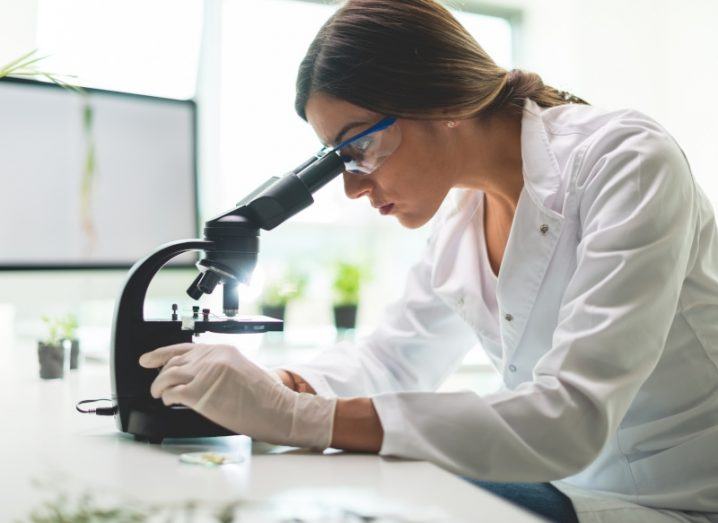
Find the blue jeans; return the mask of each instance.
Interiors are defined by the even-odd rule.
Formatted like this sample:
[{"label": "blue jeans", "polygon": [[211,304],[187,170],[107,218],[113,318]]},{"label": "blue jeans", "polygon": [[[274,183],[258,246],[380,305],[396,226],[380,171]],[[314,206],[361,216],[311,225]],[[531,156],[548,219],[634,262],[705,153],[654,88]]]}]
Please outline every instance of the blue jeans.
[{"label": "blue jeans", "polygon": [[466,478],[462,478],[492,493],[553,522],[562,523],[578,523],[577,516],[570,499],[549,483],[524,483],[510,482],[506,483],[483,481]]}]

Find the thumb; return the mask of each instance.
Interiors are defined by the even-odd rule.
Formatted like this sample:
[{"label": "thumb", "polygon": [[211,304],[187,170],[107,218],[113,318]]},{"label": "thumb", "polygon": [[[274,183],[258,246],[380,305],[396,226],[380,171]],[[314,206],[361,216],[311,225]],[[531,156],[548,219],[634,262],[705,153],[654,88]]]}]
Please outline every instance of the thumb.
[{"label": "thumb", "polygon": [[156,368],[161,367],[166,364],[168,360],[175,356],[181,355],[186,353],[198,346],[193,343],[181,343],[162,347],[146,353],[139,358],[139,362],[142,367],[149,368]]}]

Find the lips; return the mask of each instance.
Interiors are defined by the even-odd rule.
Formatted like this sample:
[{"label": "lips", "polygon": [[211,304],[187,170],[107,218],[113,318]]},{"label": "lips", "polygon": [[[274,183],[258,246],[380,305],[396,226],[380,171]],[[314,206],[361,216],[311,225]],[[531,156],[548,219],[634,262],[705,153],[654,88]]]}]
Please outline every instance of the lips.
[{"label": "lips", "polygon": [[389,203],[378,207],[379,211],[382,215],[385,215],[390,213],[394,206],[394,204],[393,203]]},{"label": "lips", "polygon": [[371,202],[372,207],[376,208],[382,215],[385,215],[391,213],[395,205],[394,203],[383,203],[370,199],[370,204]]}]

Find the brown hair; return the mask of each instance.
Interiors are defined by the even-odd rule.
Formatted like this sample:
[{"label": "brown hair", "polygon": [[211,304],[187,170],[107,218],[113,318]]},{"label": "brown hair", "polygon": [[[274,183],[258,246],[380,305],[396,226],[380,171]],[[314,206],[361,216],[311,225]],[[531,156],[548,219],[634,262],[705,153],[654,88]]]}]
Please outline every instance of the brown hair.
[{"label": "brown hair", "polygon": [[549,107],[570,103],[587,104],[584,100],[544,84],[538,74],[515,69],[508,71],[498,66],[448,10],[434,0],[347,0],[322,27],[311,44],[299,68],[295,104],[296,112],[306,121],[306,103],[312,93],[320,91],[375,112],[404,118],[425,119],[449,118],[458,119],[490,114],[499,110],[521,111],[526,98],[532,99],[540,106]]}]

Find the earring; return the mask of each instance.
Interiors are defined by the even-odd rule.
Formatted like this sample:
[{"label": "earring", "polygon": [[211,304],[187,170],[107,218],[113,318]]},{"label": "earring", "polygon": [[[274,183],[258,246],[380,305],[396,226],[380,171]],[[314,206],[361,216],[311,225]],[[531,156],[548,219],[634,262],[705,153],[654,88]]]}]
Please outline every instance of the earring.
[{"label": "earring", "polygon": [[454,128],[458,125],[456,121],[449,121],[448,120],[447,125],[449,128]]}]

